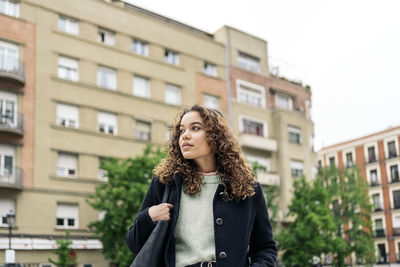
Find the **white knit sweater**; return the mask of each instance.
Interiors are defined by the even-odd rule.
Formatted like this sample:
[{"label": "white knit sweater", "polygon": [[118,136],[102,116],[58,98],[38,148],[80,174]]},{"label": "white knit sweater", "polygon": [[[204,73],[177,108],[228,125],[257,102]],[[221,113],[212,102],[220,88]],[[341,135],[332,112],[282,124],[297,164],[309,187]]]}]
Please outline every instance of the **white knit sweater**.
[{"label": "white knit sweater", "polygon": [[182,189],[178,219],[174,234],[176,246],[176,267],[182,267],[203,261],[215,260],[214,222],[213,213],[213,199],[217,188],[221,181],[221,178],[218,174],[213,176],[203,176],[203,177],[205,183],[198,195],[193,196],[185,194]]}]

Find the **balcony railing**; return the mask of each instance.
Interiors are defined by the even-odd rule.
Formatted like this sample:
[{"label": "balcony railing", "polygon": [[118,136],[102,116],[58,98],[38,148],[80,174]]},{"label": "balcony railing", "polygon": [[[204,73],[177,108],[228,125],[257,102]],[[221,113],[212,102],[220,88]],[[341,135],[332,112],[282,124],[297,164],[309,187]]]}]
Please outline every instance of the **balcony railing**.
[{"label": "balcony railing", "polygon": [[20,189],[22,188],[22,184],[23,172],[21,168],[17,167],[11,170],[11,173],[7,173],[7,170],[9,169],[4,169],[3,172],[3,174],[0,174],[0,187],[11,188]]},{"label": "balcony railing", "polygon": [[2,56],[4,57],[0,57],[0,78],[2,78],[15,81],[23,85],[25,84],[25,66],[23,62],[13,57],[6,57]]},{"label": "balcony railing", "polygon": [[377,181],[371,181],[370,185],[371,187],[378,186],[381,184]]},{"label": "balcony railing", "polygon": [[389,263],[389,253],[384,254],[386,255],[381,255],[376,258],[377,262],[375,263],[380,264],[384,264]]},{"label": "balcony railing", "polygon": [[393,183],[395,183],[400,182],[400,180],[398,176],[394,176],[396,177],[392,178],[390,182]]},{"label": "balcony railing", "polygon": [[400,236],[400,227],[393,227],[393,236]]},{"label": "balcony railing", "polygon": [[374,211],[377,212],[382,211],[383,210],[382,206],[378,205],[380,206],[375,206]]},{"label": "balcony railing", "polygon": [[376,162],[377,160],[375,155],[372,155],[368,157],[367,162],[370,163]]},{"label": "balcony railing", "polygon": [[388,155],[388,157],[389,159],[397,157],[397,155],[396,151],[390,151]]},{"label": "balcony railing", "polygon": [[12,119],[7,116],[0,115],[0,132],[8,132],[15,133],[21,135],[23,135],[24,131],[23,124],[24,126],[24,118],[23,114],[19,113],[17,113],[15,118],[13,119]]},{"label": "balcony railing", "polygon": [[375,232],[375,237],[385,237],[385,230],[383,229],[376,229]]}]

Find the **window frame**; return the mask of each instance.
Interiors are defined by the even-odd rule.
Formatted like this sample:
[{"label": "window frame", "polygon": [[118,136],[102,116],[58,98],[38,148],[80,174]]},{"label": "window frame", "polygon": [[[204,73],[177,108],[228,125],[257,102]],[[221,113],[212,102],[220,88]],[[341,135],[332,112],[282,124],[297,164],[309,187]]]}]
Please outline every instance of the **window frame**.
[{"label": "window frame", "polygon": [[[260,85],[239,79],[236,80],[236,84],[237,94],[236,99],[238,102],[260,108],[266,108],[266,88]],[[248,94],[254,94],[254,95],[258,92],[259,95],[260,93],[260,104],[256,104],[250,101],[245,101],[243,98],[243,94],[247,93]]]},{"label": "window frame", "polygon": [[[57,70],[57,75],[59,78],[67,80],[76,82],[79,81],[79,60],[75,58],[63,55],[59,54],[61,55],[58,55]],[[59,70],[63,70],[63,68],[66,72],[67,73],[63,75]],[[76,69],[71,65],[75,65],[76,63]]]},{"label": "window frame", "polygon": [[[64,32],[75,35],[79,35],[79,20],[76,19],[62,14],[59,14],[58,23],[58,29]],[[61,23],[62,20],[64,20],[64,24]],[[64,29],[62,25],[64,25],[65,28]]]}]

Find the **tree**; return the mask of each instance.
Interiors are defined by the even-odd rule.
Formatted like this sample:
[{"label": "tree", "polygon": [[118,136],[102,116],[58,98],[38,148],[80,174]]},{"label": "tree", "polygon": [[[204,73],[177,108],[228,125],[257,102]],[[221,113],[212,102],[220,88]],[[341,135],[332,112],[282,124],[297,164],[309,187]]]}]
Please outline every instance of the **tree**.
[{"label": "tree", "polygon": [[67,231],[64,239],[61,239],[56,241],[57,247],[53,252],[54,254],[58,255],[58,261],[55,261],[49,258],[49,262],[57,266],[58,267],[69,267],[74,266],[77,262],[77,256],[75,251],[70,248],[71,244],[72,246],[72,241],[68,240],[69,236],[69,232]]},{"label": "tree", "polygon": [[330,196],[330,205],[336,228],[335,232],[332,236],[332,247],[331,252],[333,259],[333,264],[340,267],[345,265],[345,261],[353,252],[358,260],[369,265],[374,262],[374,256],[375,252],[371,217],[372,207],[368,193],[368,186],[362,176],[358,166],[352,168],[346,168],[341,171],[337,168],[333,167],[322,169],[316,182],[320,183],[323,187],[327,188]]},{"label": "tree", "polygon": [[[279,186],[275,185],[270,185],[268,186],[263,188],[263,190],[266,196],[266,202],[269,214],[270,221],[271,223],[272,229],[275,229],[276,221],[277,223],[278,217],[279,207],[278,202],[280,190]],[[252,168],[256,176],[256,178],[260,170],[265,172],[267,171],[266,167],[262,165],[257,162],[253,162],[252,164]]]},{"label": "tree", "polygon": [[295,267],[302,267],[311,266],[314,258],[319,257],[323,254],[329,252],[329,234],[335,230],[334,222],[329,209],[326,204],[329,200],[329,196],[327,191],[319,185],[313,185],[308,183],[304,177],[295,180],[293,186],[295,190],[289,209],[288,216],[295,216],[294,222],[286,229],[282,229],[275,239],[277,239],[279,248],[285,250],[282,259],[286,266]]},{"label": "tree", "polygon": [[106,259],[110,259],[115,262],[120,266],[129,266],[134,257],[125,244],[124,236],[131,225],[138,212],[152,177],[152,172],[155,166],[166,156],[166,152],[148,145],[144,150],[142,155],[136,157],[123,160],[112,158],[105,159],[101,164],[100,168],[106,170],[107,174],[108,182],[100,185],[96,189],[95,194],[88,197],[87,202],[95,209],[104,213],[104,219],[93,222],[88,226],[94,231],[95,236],[99,238],[103,244],[103,250]]},{"label": "tree", "polygon": [[294,195],[289,208],[289,215],[295,216],[295,221],[277,237],[279,247],[284,250],[283,261],[288,266],[311,266],[314,258],[320,258],[323,254],[332,256],[334,266],[345,266],[346,259],[354,253],[359,261],[371,264],[374,260],[374,250],[372,232],[372,224],[370,215],[372,208],[369,199],[367,185],[357,167],[341,171],[334,167],[321,170],[315,180],[311,183],[307,183],[304,177],[294,182]]}]

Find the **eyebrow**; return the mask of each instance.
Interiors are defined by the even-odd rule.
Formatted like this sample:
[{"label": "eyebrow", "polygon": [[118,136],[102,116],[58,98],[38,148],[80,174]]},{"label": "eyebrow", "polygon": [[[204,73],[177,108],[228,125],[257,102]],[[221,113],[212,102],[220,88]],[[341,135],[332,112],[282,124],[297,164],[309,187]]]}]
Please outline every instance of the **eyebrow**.
[{"label": "eyebrow", "polygon": [[[193,122],[189,125],[200,124],[202,126],[204,125],[200,122]],[[180,127],[185,125],[182,124],[179,125]]]}]

